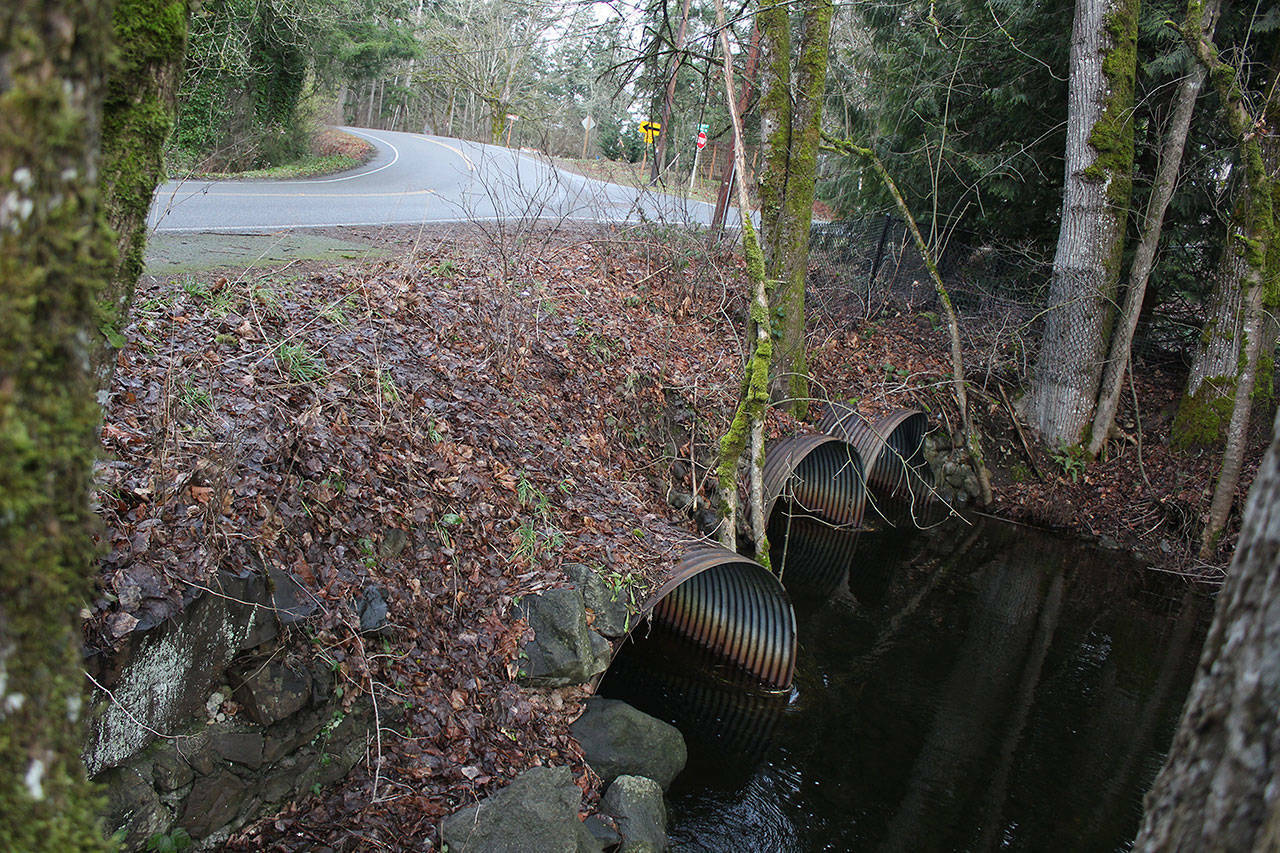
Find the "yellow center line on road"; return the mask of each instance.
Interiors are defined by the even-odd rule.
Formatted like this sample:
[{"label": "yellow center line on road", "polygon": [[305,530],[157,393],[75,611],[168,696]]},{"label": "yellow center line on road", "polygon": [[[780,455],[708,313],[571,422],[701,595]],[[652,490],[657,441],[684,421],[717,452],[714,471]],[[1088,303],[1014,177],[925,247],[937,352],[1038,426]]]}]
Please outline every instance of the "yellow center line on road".
[{"label": "yellow center line on road", "polygon": [[444,148],[455,154],[463,160],[469,171],[474,171],[476,167],[474,163],[467,154],[464,153],[461,149],[438,140],[427,137],[423,137],[424,141]]}]

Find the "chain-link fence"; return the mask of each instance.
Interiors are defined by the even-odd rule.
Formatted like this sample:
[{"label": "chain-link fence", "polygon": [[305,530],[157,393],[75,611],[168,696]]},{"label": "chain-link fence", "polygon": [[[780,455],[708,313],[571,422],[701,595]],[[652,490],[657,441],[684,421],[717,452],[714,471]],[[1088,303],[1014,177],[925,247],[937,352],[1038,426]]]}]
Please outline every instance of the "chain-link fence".
[{"label": "chain-link fence", "polygon": [[[837,321],[854,322],[875,318],[887,310],[916,312],[939,311],[938,300],[931,279],[902,220],[893,214],[876,214],[813,225],[811,233],[809,276],[809,300]],[[992,331],[1030,344],[1041,334],[1052,261],[1051,253],[1042,249],[1034,251],[1015,246],[974,248],[974,243],[957,234],[948,240],[939,259],[939,270],[963,326],[973,332]],[[1197,296],[1179,297],[1175,292],[1146,307],[1134,340],[1134,352],[1148,358],[1190,359],[1203,320],[1204,306]]]},{"label": "chain-link fence", "polygon": [[[811,232],[809,285],[814,296],[837,316],[868,320],[891,306],[896,310],[925,311],[938,308],[935,287],[902,220],[888,213],[814,225]],[[960,317],[997,317],[1026,322],[1033,320],[1037,303],[1041,300],[1049,269],[1040,259],[1013,251],[971,250],[958,240],[952,240],[939,257],[939,271]]]}]

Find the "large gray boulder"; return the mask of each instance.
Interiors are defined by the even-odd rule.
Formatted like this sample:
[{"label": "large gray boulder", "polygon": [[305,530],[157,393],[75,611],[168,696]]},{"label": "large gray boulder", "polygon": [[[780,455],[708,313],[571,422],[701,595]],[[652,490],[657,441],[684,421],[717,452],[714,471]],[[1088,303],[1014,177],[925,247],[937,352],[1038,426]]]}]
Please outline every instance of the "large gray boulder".
[{"label": "large gray boulder", "polygon": [[617,853],[661,853],[667,849],[666,830],[666,813],[662,789],[655,780],[644,777],[623,775],[616,778],[609,787],[602,801],[602,810],[616,818],[622,841]]},{"label": "large gray boulder", "polygon": [[615,638],[623,636],[635,623],[636,616],[630,611],[627,589],[611,588],[599,571],[585,564],[570,564],[565,567],[565,572],[582,593],[586,607],[593,615],[592,628],[605,637]]},{"label": "large gray boulder", "polygon": [[523,773],[506,786],[475,806],[463,809],[445,819],[442,830],[442,841],[450,853],[526,853],[533,850],[542,853],[598,853],[603,849],[578,817],[582,794],[568,768],[535,767]]},{"label": "large gray boulder", "polygon": [[582,746],[585,758],[606,786],[621,775],[643,776],[656,781],[665,790],[684,767],[687,759],[687,751],[683,736],[675,727],[642,712],[622,701],[593,697],[586,702],[586,711],[571,727],[572,733]]},{"label": "large gray boulder", "polygon": [[583,595],[576,588],[557,588],[527,597],[518,606],[518,614],[526,619],[534,632],[534,639],[523,646],[522,653],[528,659],[522,662],[523,680],[533,686],[557,687],[585,683],[605,670],[609,662],[609,645],[606,639],[588,629]]}]

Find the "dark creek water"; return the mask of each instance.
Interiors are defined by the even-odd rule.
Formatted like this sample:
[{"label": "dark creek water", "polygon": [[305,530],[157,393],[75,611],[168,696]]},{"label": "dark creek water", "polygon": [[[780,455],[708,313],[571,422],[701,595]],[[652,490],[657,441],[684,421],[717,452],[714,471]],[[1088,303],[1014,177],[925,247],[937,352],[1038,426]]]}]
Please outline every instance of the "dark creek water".
[{"label": "dark creek water", "polygon": [[856,541],[814,522],[795,518],[783,563],[783,532],[774,530],[774,555],[795,606],[800,651],[794,690],[783,696],[753,691],[653,631],[625,647],[600,690],[680,726],[690,746],[690,763],[669,791],[670,834],[677,849],[723,851],[903,850],[1123,850],[1137,831],[1143,794],[1160,766],[1191,679],[1211,609],[1209,600],[1176,579],[1136,568],[1118,554],[1000,523],[950,524],[928,531],[864,534]]}]

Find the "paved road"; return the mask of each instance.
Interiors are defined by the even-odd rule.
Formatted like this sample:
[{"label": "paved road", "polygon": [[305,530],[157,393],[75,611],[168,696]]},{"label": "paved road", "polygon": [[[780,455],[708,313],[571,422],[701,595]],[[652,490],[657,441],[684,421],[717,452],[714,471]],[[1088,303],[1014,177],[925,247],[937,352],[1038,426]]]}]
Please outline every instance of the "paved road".
[{"label": "paved road", "polygon": [[281,181],[204,181],[166,182],[157,190],[149,224],[159,232],[243,232],[318,227],[537,218],[549,221],[637,221],[641,218],[671,222],[709,224],[712,205],[596,181],[555,169],[543,158],[500,147],[448,138],[389,131],[343,128],[372,142],[378,151],[371,161],[357,170],[324,178]]}]

